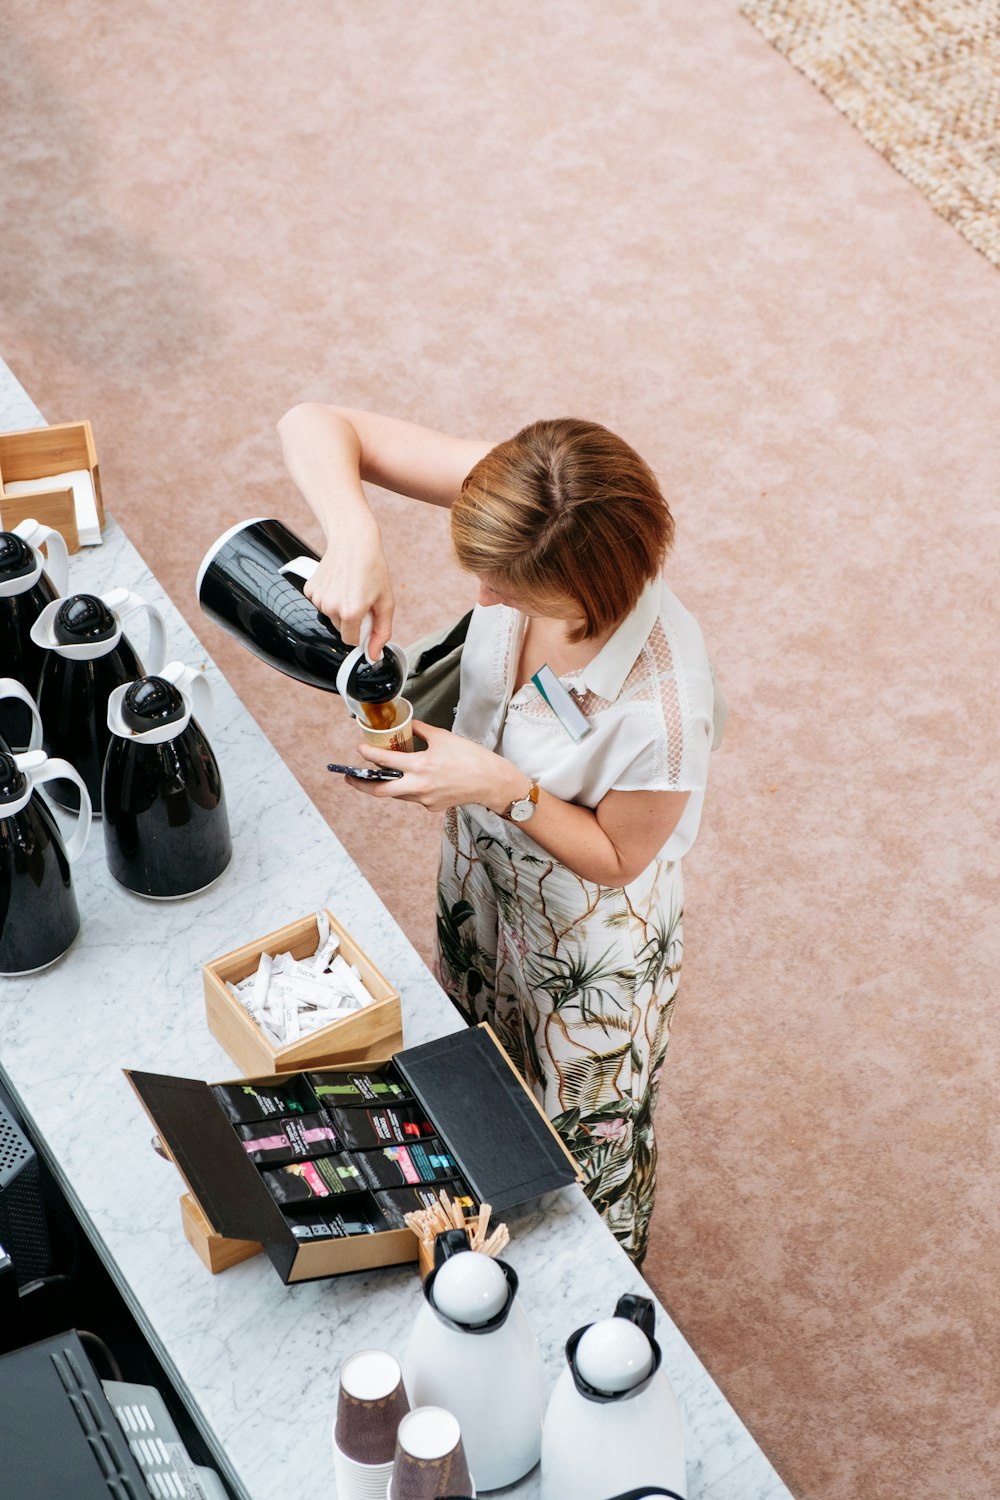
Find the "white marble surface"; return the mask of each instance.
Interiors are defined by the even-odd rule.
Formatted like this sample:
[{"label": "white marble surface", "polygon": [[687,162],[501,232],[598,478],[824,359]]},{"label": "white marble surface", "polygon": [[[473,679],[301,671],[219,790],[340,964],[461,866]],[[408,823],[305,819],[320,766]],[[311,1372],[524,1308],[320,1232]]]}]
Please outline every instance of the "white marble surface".
[{"label": "white marble surface", "polygon": [[[418,1284],[415,1268],[389,1269],[286,1289],[264,1256],[212,1277],[183,1239],[179,1215],[180,1178],[150,1147],[151,1128],[121,1072],[124,1066],[215,1080],[236,1071],[204,1024],[201,962],[324,904],[336,913],[402,993],[407,1045],[456,1029],[460,1022],[426,967],[211,661],[207,662],[217,707],[211,737],[223,770],[234,841],[235,861],[215,888],[177,903],[147,903],[119,888],[106,869],[99,822],[75,875],[83,931],[61,963],[33,979],[0,980],[0,1066],[76,1210],[176,1384],[230,1482],[245,1500],[335,1494],[329,1436],[339,1364],[354,1349],[376,1346],[401,1354],[417,1306]],[[580,1324],[610,1313],[621,1292],[648,1289],[577,1188],[552,1195],[531,1218],[516,1224],[509,1259],[519,1272],[525,1304],[543,1348],[550,1386],[562,1365],[564,1340]],[[779,1500],[789,1493],[684,1339],[658,1305],[658,1334],[687,1425],[689,1500]],[[159,604],[167,622],[169,656],[204,663],[206,655],[121,531],[111,521],[103,545],[71,559],[71,590],[128,586]],[[39,425],[43,417],[0,361],[0,430]],[[537,1497],[537,1471],[507,1493]],[[339,712],[338,701],[317,700],[318,712]]]}]

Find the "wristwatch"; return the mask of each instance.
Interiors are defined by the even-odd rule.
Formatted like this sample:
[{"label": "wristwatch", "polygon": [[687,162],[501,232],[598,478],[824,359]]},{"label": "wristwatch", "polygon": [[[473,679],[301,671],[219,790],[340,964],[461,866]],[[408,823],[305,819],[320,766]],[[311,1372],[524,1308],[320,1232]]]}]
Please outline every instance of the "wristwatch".
[{"label": "wristwatch", "polygon": [[510,805],[505,815],[509,819],[519,823],[525,823],[532,817],[539,799],[539,784],[535,778],[531,778],[529,789],[524,797],[513,801]]}]

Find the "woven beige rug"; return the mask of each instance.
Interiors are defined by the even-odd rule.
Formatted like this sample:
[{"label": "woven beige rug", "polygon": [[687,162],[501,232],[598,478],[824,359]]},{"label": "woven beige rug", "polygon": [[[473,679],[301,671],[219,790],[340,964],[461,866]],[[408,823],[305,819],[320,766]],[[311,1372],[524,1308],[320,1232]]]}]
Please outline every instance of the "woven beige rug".
[{"label": "woven beige rug", "polygon": [[1000,0],[741,0],[741,10],[835,105],[889,162],[924,193],[931,205],[993,263],[1000,266]]}]

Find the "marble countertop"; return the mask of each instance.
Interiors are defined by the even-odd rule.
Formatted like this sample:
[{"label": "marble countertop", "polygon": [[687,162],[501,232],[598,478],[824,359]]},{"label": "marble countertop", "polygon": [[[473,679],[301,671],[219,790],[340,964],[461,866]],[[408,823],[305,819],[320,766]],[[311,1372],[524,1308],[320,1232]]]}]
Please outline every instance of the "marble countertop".
[{"label": "marble countertop", "polygon": [[[215,1080],[234,1076],[234,1065],[206,1028],[201,963],[326,904],[401,992],[407,1046],[456,1029],[462,1024],[425,965],[114,522],[109,520],[104,542],[71,558],[70,589],[99,591],[125,585],[160,606],[167,627],[168,657],[207,665],[216,704],[210,736],[222,768],[232,828],[235,860],[220,881],[202,895],[171,903],[146,902],[118,886],[107,870],[99,821],[75,873],[82,933],[57,965],[31,979],[0,979],[0,1069],[69,1200],[170,1375],[229,1482],[244,1500],[335,1494],[330,1438],[340,1363],[357,1348],[382,1347],[401,1355],[419,1304],[415,1267],[386,1269],[286,1288],[263,1255],[212,1277],[183,1237],[178,1202],[183,1185],[174,1167],[152,1152],[150,1125],[122,1073],[123,1067]],[[546,1198],[531,1217],[515,1222],[508,1258],[520,1276],[524,1304],[540,1339],[550,1390],[563,1361],[563,1343],[575,1327],[611,1312],[622,1292],[650,1292],[577,1187]],[[657,1331],[686,1424],[689,1500],[785,1500],[789,1493],[685,1340],[657,1303]],[[42,425],[44,418],[0,361],[0,431]],[[537,1470],[507,1492],[530,1500],[538,1494]]]}]

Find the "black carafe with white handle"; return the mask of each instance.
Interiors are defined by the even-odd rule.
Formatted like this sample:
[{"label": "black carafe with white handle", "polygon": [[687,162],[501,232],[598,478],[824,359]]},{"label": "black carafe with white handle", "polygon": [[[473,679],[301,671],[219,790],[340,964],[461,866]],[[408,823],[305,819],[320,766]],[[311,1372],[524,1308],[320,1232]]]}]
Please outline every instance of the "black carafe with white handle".
[{"label": "black carafe with white handle", "polygon": [[[34,972],[55,962],[70,947],[79,930],[80,922],[70,868],[83,852],[91,826],[91,809],[86,787],[73,767],[64,761],[47,757],[41,750],[14,755],[0,751],[0,976],[14,976]],[[65,840],[36,788],[59,777],[75,784],[79,794],[80,814],[72,836]]]},{"label": "black carafe with white handle", "polygon": [[198,571],[196,590],[201,607],[213,620],[259,658],[285,674],[321,690],[340,693],[355,712],[358,705],[387,703],[401,694],[408,667],[405,651],[390,641],[377,661],[371,662],[365,649],[370,618],[362,629],[362,645],[353,647],[344,642],[337,629],[304,595],[303,586],[320,562],[313,550],[278,519],[256,519],[232,527],[211,546]]},{"label": "black carafe with white handle", "polygon": [[202,672],[172,661],[162,672],[116,688],[108,700],[107,721],[111,739],[105,762],[102,787],[103,825],[107,862],[115,880],[138,895],[156,899],[175,899],[207,888],[225,871],[231,861],[232,847],[221,775],[215,756],[203,730],[211,705],[209,683]]},{"label": "black carafe with white handle", "polygon": [[[102,595],[76,594],[48,605],[31,628],[32,639],[43,649],[44,661],[38,693],[46,750],[75,766],[86,784],[94,813],[101,813],[101,775],[111,736],[107,724],[107,703],[114,689],[161,667],[165,657],[165,635],[161,617],[156,607],[127,589],[116,589]],[[123,618],[140,609],[149,616],[150,640],[145,667],[123,630]],[[58,804],[75,810],[79,802],[72,784],[58,781],[49,793]]]},{"label": "black carafe with white handle", "polygon": [[[0,710],[14,702],[24,705],[29,731],[26,737],[11,741],[0,734],[0,753],[5,753],[12,756],[19,752],[42,750],[43,734],[41,718],[36,703],[23,685],[14,678],[0,678]],[[34,798],[34,805],[46,826],[50,837],[62,843],[62,835],[55,817],[44,797]],[[21,729],[15,725],[15,732],[21,735]]]},{"label": "black carafe with white handle", "polygon": [[[31,638],[31,629],[43,609],[66,591],[68,577],[68,553],[62,534],[29,518],[10,531],[0,531],[0,671],[20,682],[32,696],[36,697],[44,659],[44,652]],[[0,736],[10,744],[22,744],[28,740],[31,720],[21,703],[9,700],[0,707]],[[48,554],[47,559],[40,550],[44,543]]]}]

